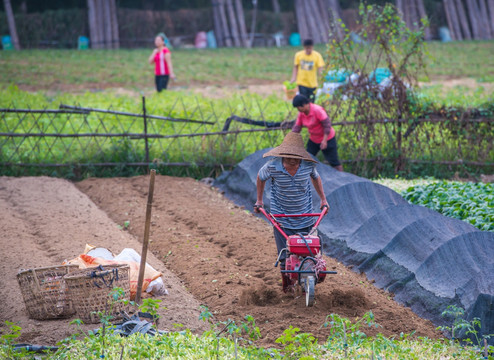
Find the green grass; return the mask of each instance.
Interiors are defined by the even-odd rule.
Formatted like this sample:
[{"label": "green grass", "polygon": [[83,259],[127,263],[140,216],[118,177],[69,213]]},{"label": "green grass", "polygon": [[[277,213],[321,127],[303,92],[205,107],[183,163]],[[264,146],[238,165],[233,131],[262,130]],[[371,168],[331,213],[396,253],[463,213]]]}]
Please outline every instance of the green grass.
[{"label": "green grass", "polygon": [[[147,49],[93,50],[88,51],[68,50],[24,50],[20,52],[0,51],[0,85],[16,84],[32,90],[38,89],[67,90],[73,87],[80,90],[95,87],[120,87],[139,90],[153,88],[153,67],[146,62],[152,48]],[[178,79],[177,86],[188,86],[206,84],[254,84],[270,82],[281,82],[290,79],[294,52],[300,49],[291,47],[277,48],[231,49],[202,50],[190,49],[172,50],[172,56]],[[473,41],[446,43],[432,42],[428,45],[431,56],[428,73],[429,79],[470,77],[483,82],[494,82],[494,63],[491,58],[494,51],[494,41]],[[318,45],[317,50],[324,54],[326,47]]]},{"label": "green grass", "polygon": [[[276,340],[276,347],[267,348],[259,347],[255,342],[263,337],[251,315],[244,318],[248,321],[237,324],[232,320],[215,324],[210,323],[211,329],[200,335],[194,335],[188,330],[177,332],[173,331],[154,337],[137,333],[128,337],[113,336],[110,324],[106,319],[106,333],[90,331],[86,334],[79,328],[79,332],[62,341],[57,352],[53,354],[46,354],[43,359],[194,359],[282,359],[286,360],[305,359],[401,359],[405,360],[430,359],[477,359],[481,357],[483,349],[476,346],[470,341],[468,346],[461,345],[458,341],[443,339],[432,339],[401,333],[399,337],[388,338],[380,334],[369,338],[365,333],[368,329],[380,327],[374,320],[374,315],[370,311],[361,318],[357,318],[352,321],[335,314],[328,315],[322,327],[328,328],[328,339],[316,339],[311,333],[301,333],[300,329],[289,326]],[[12,348],[23,329],[8,321],[4,334],[0,336],[0,358],[21,359],[35,358],[33,354],[17,352]],[[475,336],[479,336],[470,322],[461,323]],[[488,347],[485,359],[492,360],[493,347]],[[72,324],[81,324],[80,320],[74,320]]]}]

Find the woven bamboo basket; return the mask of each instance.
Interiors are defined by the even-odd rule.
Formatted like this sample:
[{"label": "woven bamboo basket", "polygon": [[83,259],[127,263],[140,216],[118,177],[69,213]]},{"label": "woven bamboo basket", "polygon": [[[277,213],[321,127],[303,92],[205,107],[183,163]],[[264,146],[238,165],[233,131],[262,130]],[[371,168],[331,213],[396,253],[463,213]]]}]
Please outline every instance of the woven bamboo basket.
[{"label": "woven bamboo basket", "polygon": [[17,275],[18,281],[29,317],[33,319],[42,320],[70,317],[76,312],[68,294],[68,289],[65,281],[64,276],[79,269],[77,265],[61,265],[59,266],[43,267],[25,270],[21,269]]},{"label": "woven bamboo basket", "polygon": [[285,85],[283,85],[283,87],[287,100],[292,100],[296,95],[298,91],[298,88],[291,89],[287,89]]},{"label": "woven bamboo basket", "polygon": [[98,323],[100,319],[97,312],[103,312],[114,317],[112,320],[117,320],[121,318],[121,311],[128,311],[128,306],[119,301],[114,301],[111,297],[110,292],[117,287],[124,289],[125,299],[130,300],[130,284],[129,277],[130,269],[128,265],[114,265],[95,268],[88,268],[65,276],[65,280],[68,286],[70,297],[73,303],[78,317],[86,323]]}]

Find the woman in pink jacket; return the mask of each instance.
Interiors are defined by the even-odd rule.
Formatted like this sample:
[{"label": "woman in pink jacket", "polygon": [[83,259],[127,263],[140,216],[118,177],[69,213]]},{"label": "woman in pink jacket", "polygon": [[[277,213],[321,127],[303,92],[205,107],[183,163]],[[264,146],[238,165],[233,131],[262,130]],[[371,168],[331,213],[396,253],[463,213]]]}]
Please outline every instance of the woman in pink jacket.
[{"label": "woman in pink jacket", "polygon": [[164,89],[166,89],[170,77],[175,80],[175,75],[173,71],[173,67],[172,63],[170,50],[165,46],[165,38],[164,34],[158,34],[155,39],[155,45],[156,47],[153,51],[148,60],[150,64],[155,64],[155,82],[157,91],[160,92]]}]

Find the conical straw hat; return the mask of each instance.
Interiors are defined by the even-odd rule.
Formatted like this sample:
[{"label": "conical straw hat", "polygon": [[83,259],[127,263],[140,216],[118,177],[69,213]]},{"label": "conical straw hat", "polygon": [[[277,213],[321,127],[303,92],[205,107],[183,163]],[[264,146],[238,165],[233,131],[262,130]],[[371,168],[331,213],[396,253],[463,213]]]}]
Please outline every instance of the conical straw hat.
[{"label": "conical straw hat", "polygon": [[263,157],[274,156],[278,157],[293,158],[314,162],[318,162],[312,158],[312,157],[305,149],[303,139],[301,135],[297,133],[290,131],[285,137],[281,145],[272,149],[263,155]]}]

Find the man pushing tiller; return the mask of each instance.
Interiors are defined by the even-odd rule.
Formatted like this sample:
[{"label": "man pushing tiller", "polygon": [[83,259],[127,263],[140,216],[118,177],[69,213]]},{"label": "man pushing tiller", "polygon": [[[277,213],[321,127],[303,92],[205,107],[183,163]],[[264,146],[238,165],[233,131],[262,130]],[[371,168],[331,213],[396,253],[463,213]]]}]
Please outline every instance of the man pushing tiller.
[{"label": "man pushing tiller", "polygon": [[[294,289],[298,283],[305,292],[306,306],[313,306],[315,294],[315,285],[323,281],[327,274],[336,274],[336,271],[327,271],[325,262],[321,256],[321,242],[315,231],[322,219],[329,209],[324,192],[321,179],[316,169],[316,162],[305,149],[301,135],[293,131],[286,135],[281,145],[267,152],[264,156],[275,156],[273,160],[268,161],[259,171],[257,179],[257,200],[253,210],[260,212],[272,223],[278,252],[278,260],[275,265],[281,263],[282,286],[285,292]],[[263,195],[265,184],[271,178],[271,212],[267,213],[263,206]],[[321,213],[311,213],[313,207],[310,183],[311,181],[321,200]]]},{"label": "man pushing tiller", "polygon": [[[263,195],[266,181],[271,180],[270,210],[271,214],[306,214],[312,212],[313,206],[310,184],[311,181],[321,200],[321,209],[328,204],[324,192],[320,176],[316,169],[316,162],[305,149],[302,137],[299,133],[290,132],[286,136],[281,145],[265,153],[262,157],[275,156],[270,160],[258,171],[257,182],[257,200],[254,206],[254,212],[260,212],[259,208],[263,206]],[[300,233],[305,234],[309,233],[316,220],[312,217],[280,217],[276,219],[287,236]],[[274,233],[281,269],[285,270],[286,252],[281,250],[287,248],[286,238],[274,227]]]}]

